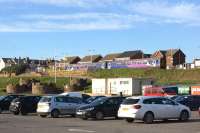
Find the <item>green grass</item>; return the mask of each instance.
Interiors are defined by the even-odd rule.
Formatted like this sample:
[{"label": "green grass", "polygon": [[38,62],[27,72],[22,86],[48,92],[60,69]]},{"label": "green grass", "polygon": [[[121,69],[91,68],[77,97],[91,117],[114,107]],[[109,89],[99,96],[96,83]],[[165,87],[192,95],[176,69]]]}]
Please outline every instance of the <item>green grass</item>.
[{"label": "green grass", "polygon": [[172,70],[154,69],[112,69],[110,70],[98,70],[93,72],[89,72],[88,75],[89,76],[95,78],[112,78],[125,77],[144,78],[153,78],[155,79],[157,84],[161,85],[176,84],[193,84],[200,83],[200,69],[188,70]]},{"label": "green grass", "polygon": [[[160,85],[179,84],[187,84],[185,85],[194,84],[200,84],[200,69],[186,70],[172,70],[154,69],[113,69],[109,70],[99,70],[91,72],[88,72],[87,76],[93,78],[112,78],[125,77],[144,78],[152,78],[156,80],[156,84]],[[0,77],[0,94],[1,94],[5,93],[5,89],[7,85],[7,84],[11,83],[14,84],[18,84],[20,79],[20,77],[14,77],[10,78]],[[57,79],[57,87],[62,89],[64,86],[64,85],[69,83],[69,78],[59,77]],[[54,77],[34,77],[34,79],[39,80],[40,80],[41,83],[54,83]],[[84,90],[88,93],[92,92],[91,91],[91,82],[88,86],[83,89]],[[23,79],[32,79],[30,78],[24,77]]]}]

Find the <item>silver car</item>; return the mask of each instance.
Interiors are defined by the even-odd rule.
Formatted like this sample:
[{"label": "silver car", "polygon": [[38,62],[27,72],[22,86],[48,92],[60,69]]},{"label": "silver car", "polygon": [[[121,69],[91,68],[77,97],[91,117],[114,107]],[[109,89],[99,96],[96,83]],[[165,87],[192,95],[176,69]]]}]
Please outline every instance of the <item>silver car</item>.
[{"label": "silver car", "polygon": [[38,104],[37,113],[42,117],[47,117],[49,115],[54,118],[57,118],[62,115],[70,115],[74,117],[75,117],[76,111],[77,108],[84,104],[85,104],[81,98],[65,96],[44,96],[40,101]]}]

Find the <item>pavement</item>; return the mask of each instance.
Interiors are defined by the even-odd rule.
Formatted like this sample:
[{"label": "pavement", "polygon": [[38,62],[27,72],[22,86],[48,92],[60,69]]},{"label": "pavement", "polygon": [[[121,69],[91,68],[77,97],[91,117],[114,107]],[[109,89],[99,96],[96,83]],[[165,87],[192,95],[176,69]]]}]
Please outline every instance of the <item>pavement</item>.
[{"label": "pavement", "polygon": [[31,114],[27,116],[15,116],[11,114],[7,113],[0,114],[0,133],[200,133],[200,118],[197,112],[193,112],[191,120],[187,122],[180,122],[176,120],[172,120],[164,122],[165,121],[156,121],[155,123],[151,124],[144,124],[143,122],[139,121],[129,124],[127,123],[123,120],[116,120],[111,118],[109,119],[99,121],[91,120],[84,121],[78,118],[65,117],[59,118],[41,118],[35,114]]}]

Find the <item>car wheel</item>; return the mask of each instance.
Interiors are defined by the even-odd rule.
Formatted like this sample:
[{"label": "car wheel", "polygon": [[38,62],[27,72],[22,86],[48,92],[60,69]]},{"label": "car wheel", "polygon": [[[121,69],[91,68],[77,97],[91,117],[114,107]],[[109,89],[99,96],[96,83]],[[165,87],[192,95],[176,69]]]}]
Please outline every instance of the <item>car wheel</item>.
[{"label": "car wheel", "polygon": [[115,119],[118,120],[120,118],[117,116],[115,116]]},{"label": "car wheel", "polygon": [[46,118],[48,116],[46,115],[40,115],[41,118]]},{"label": "car wheel", "polygon": [[102,112],[97,112],[96,114],[96,118],[97,120],[101,120],[104,119],[104,116]]},{"label": "car wheel", "polygon": [[188,121],[189,119],[189,115],[188,111],[182,111],[180,115],[180,116],[179,120],[182,121]]},{"label": "car wheel", "polygon": [[17,111],[12,113],[15,115],[19,115],[19,112]]},{"label": "car wheel", "polygon": [[83,117],[82,120],[88,120],[88,118],[87,117]]},{"label": "car wheel", "polygon": [[74,114],[72,115],[70,116],[74,118],[77,116]]},{"label": "car wheel", "polygon": [[3,110],[0,108],[0,114],[1,114]]},{"label": "car wheel", "polygon": [[20,113],[20,114],[24,116],[25,115],[27,115],[27,112],[25,110],[21,110]]},{"label": "car wheel", "polygon": [[149,112],[147,112],[144,117],[143,119],[144,123],[149,124],[153,123],[154,119],[154,117],[153,113]]},{"label": "car wheel", "polygon": [[127,118],[126,121],[126,122],[131,123],[135,122],[133,121],[135,120],[131,118]]},{"label": "car wheel", "polygon": [[60,114],[60,112],[56,109],[51,112],[51,117],[54,118],[58,118]]}]

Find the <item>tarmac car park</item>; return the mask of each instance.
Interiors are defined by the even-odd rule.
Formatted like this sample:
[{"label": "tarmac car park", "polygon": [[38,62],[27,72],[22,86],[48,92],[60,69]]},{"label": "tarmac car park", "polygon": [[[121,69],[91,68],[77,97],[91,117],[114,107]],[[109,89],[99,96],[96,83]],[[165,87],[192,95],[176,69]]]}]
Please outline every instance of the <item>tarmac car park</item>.
[{"label": "tarmac car park", "polygon": [[[27,116],[22,116],[12,115],[8,112],[3,112],[3,114],[0,114],[0,131],[3,133],[8,133],[12,132],[21,133],[32,132],[55,133],[55,132],[62,133],[67,132],[88,133],[127,133],[131,132],[144,133],[160,133],[162,130],[162,133],[174,132],[179,133],[184,133],[188,132],[193,133],[199,133],[200,115],[198,111],[190,112],[189,108],[174,101],[164,97],[130,97],[124,101],[125,97],[118,96],[110,97],[101,97],[88,104],[89,103],[84,103],[82,98],[60,95],[53,95],[51,96],[43,96],[38,104],[37,109],[37,113],[32,113]],[[147,117],[141,117],[141,119],[134,119],[132,111],[138,112],[138,110],[143,110],[148,109],[144,106],[155,106],[152,111],[152,112],[156,111],[161,112],[162,118],[158,118],[153,115],[142,115]],[[162,105],[158,105],[160,106],[165,106],[165,111],[160,107],[158,108],[155,102],[160,98]],[[42,117],[46,117],[49,115],[56,118],[59,117],[59,119],[41,118],[37,116],[38,114]],[[125,119],[129,122],[133,122],[135,120],[133,124],[128,124],[122,119]],[[93,118],[92,120],[83,121],[80,118],[84,119]],[[175,109],[179,108],[177,112],[175,111],[169,111],[172,109],[177,110]],[[14,105],[17,101],[17,98],[13,101]],[[156,100],[152,102],[152,98],[155,98]],[[56,108],[58,112],[53,112]],[[123,113],[120,111],[126,111]],[[77,118],[73,118],[76,116],[77,114]],[[142,123],[148,123],[147,125]],[[174,115],[173,117],[169,115]],[[74,106],[70,105],[74,104]]]}]

